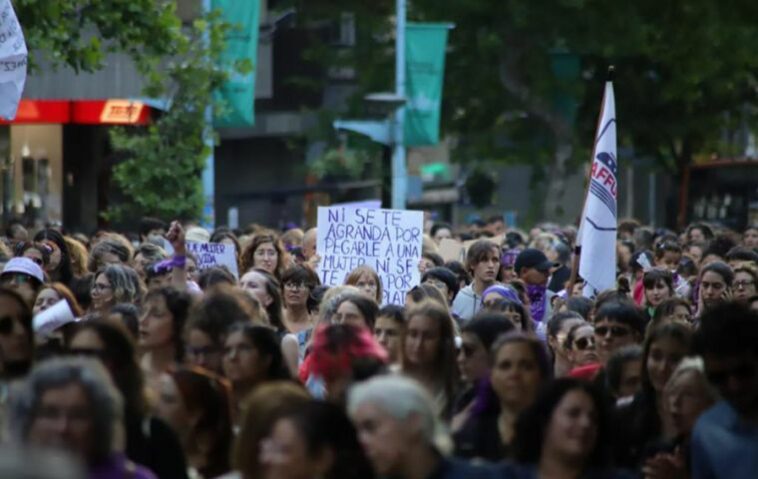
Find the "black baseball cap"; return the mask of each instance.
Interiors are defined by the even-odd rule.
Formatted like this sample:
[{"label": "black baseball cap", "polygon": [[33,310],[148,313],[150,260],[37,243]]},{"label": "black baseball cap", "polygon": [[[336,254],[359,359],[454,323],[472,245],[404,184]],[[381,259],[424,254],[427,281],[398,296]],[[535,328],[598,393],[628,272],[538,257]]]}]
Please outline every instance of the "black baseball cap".
[{"label": "black baseball cap", "polygon": [[527,248],[520,253],[515,260],[514,269],[516,273],[520,272],[522,268],[532,268],[546,272],[557,265],[550,261],[542,251],[534,248]]}]

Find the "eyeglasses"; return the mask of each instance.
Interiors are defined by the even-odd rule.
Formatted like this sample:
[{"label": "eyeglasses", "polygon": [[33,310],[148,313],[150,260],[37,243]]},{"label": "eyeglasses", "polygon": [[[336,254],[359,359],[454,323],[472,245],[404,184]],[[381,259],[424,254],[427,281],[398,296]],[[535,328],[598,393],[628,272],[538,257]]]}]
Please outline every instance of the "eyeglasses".
[{"label": "eyeglasses", "polygon": [[99,293],[112,289],[111,286],[97,283],[93,283],[92,290],[97,292]]},{"label": "eyeglasses", "polygon": [[295,290],[307,289],[308,285],[304,283],[300,282],[300,283],[291,282],[287,282],[284,286],[286,289]]},{"label": "eyeglasses", "polygon": [[44,262],[42,258],[31,257],[27,257],[25,258],[29,259],[35,263],[39,266],[43,266]]},{"label": "eyeglasses", "polygon": [[574,341],[574,345],[577,350],[583,351],[589,348],[594,348],[595,344],[594,338],[590,336],[579,338]]},{"label": "eyeglasses", "polygon": [[5,273],[0,278],[0,283],[5,285],[12,284],[21,285],[30,282],[32,278],[31,276],[21,273]]},{"label": "eyeglasses", "polygon": [[628,328],[617,326],[600,326],[595,328],[595,335],[601,337],[606,337],[609,332],[612,337],[622,337],[626,336],[630,334],[630,330]]},{"label": "eyeglasses", "polygon": [[752,280],[738,280],[740,281],[735,281],[733,284],[736,289],[741,289],[749,287],[754,285],[754,281]]}]

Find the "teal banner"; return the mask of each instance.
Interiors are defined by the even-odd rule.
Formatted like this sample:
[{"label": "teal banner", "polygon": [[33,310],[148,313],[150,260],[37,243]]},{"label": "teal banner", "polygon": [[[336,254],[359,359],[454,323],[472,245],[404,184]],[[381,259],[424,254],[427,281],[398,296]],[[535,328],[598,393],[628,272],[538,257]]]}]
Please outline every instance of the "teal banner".
[{"label": "teal banner", "polygon": [[406,28],[406,96],[408,100],[405,107],[404,144],[410,146],[436,145],[439,141],[440,114],[444,74],[445,54],[448,31],[453,25],[436,23],[409,23]]},{"label": "teal banner", "polygon": [[[259,25],[259,15],[260,9],[259,0],[212,0],[212,8],[221,10],[221,18],[232,26],[227,34],[226,47],[221,59],[221,65],[229,74],[228,81],[215,94],[216,100],[222,100],[225,108],[224,116],[214,118],[214,127],[239,127],[254,125],[255,74],[257,70],[257,52]],[[234,67],[235,63],[246,59],[251,61],[253,68],[248,73],[242,74],[235,71]]]}]

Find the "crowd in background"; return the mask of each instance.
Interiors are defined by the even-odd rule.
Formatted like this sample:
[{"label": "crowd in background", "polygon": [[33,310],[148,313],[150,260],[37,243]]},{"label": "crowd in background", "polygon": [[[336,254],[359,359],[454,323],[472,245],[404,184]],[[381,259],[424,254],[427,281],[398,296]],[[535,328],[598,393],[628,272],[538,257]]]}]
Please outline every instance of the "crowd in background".
[{"label": "crowd in background", "polygon": [[[311,479],[386,478],[755,478],[758,469],[758,226],[736,231],[695,223],[680,232],[649,228],[629,219],[618,223],[617,287],[586,299],[575,266],[575,228],[542,223],[529,231],[507,228],[500,216],[461,227],[428,221],[419,265],[421,283],[409,291],[404,305],[382,305],[382,280],[370,266],[359,266],[336,288],[319,284],[316,229],[275,231],[255,225],[241,231],[222,227],[210,232],[196,225],[145,218],[133,236],[103,230],[89,236],[48,228],[30,232],[18,221],[6,226],[0,247],[0,426],[3,449],[13,448],[12,460],[0,458],[0,474],[12,478],[11,469],[40,475],[22,477]],[[198,259],[187,250],[187,241],[225,243],[235,247],[239,279],[226,267],[198,268]],[[438,248],[445,238],[466,242],[468,248],[458,260],[444,261]],[[74,319],[43,325],[34,318],[63,302]]]}]

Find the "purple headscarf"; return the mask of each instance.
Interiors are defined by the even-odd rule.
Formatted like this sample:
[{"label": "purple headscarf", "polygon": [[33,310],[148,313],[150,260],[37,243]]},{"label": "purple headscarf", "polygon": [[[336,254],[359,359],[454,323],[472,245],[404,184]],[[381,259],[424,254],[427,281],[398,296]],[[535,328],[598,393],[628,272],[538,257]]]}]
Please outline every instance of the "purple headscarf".
[{"label": "purple headscarf", "polygon": [[512,268],[515,266],[515,262],[517,257],[522,250],[516,249],[510,249],[502,252],[501,257],[501,265],[506,268]]},{"label": "purple headscarf", "polygon": [[490,293],[496,293],[505,299],[513,301],[519,304],[519,305],[523,305],[517,294],[515,290],[507,286],[500,284],[495,284],[485,289],[482,294],[482,305],[485,297]]}]

